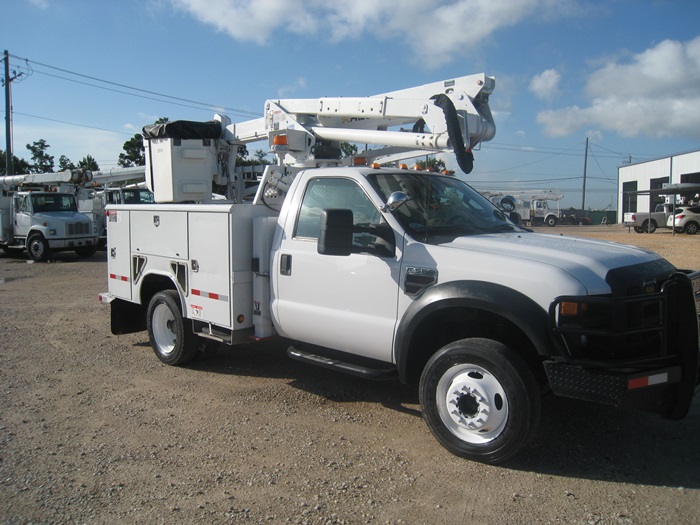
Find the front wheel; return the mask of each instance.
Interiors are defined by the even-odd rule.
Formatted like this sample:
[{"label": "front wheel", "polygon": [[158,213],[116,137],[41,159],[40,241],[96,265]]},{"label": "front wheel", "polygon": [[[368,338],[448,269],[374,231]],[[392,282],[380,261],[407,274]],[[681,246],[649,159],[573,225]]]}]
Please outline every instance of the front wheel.
[{"label": "front wheel", "polygon": [[149,304],[147,314],[147,328],[151,345],[157,357],[164,363],[171,365],[180,365],[191,361],[196,355],[196,348],[193,340],[195,336],[186,324],[185,320],[182,315],[178,293],[174,290],[165,290],[154,295]]},{"label": "front wheel", "polygon": [[49,257],[50,249],[47,241],[41,234],[35,233],[28,238],[26,247],[29,256],[32,260],[37,262],[46,260]]},{"label": "front wheel", "polygon": [[550,216],[545,219],[545,222],[548,227],[552,227],[556,226],[557,222],[558,222],[556,217],[552,216]]},{"label": "front wheel", "polygon": [[511,457],[531,438],[538,424],[540,412],[540,398],[537,385],[532,372],[520,357],[503,344],[489,339],[473,338],[458,341],[445,346],[430,358],[421,376],[419,394],[424,419],[437,440],[449,451],[461,457],[488,463],[499,463]]}]

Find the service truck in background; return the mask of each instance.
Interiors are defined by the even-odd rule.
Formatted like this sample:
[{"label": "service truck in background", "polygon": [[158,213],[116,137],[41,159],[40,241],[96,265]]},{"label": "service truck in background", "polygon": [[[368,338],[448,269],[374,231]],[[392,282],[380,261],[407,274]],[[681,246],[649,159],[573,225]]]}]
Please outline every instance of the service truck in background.
[{"label": "service truck in background", "polygon": [[[495,136],[495,127],[488,102],[496,81],[484,75],[474,75],[371,97],[268,100],[263,118],[238,125],[219,115],[209,123],[179,122],[145,127],[146,180],[158,204],[108,206],[108,290],[99,299],[111,307],[111,329],[115,335],[146,330],[156,356],[166,364],[181,365],[194,358],[202,342],[248,343],[279,335],[289,341],[289,357],[369,379],[391,378],[418,385],[422,415],[437,440],[453,454],[483,462],[498,463],[515,455],[536,430],[544,393],[654,412],[671,419],[684,418],[698,389],[700,273],[678,268],[654,253],[638,248],[584,239],[538,234],[520,228],[500,209],[458,177],[377,165],[373,160],[451,149],[465,175],[472,171],[474,148]],[[242,202],[245,181],[233,178],[236,147],[266,139],[278,162],[266,168],[252,202]],[[382,146],[365,152],[365,159],[340,159],[340,140]],[[229,201],[211,201],[211,182],[229,184]],[[391,131],[407,125],[410,131]]]},{"label": "service truck in background", "polygon": [[81,257],[90,257],[96,252],[98,240],[97,230],[91,218],[79,212],[75,196],[72,191],[55,191],[58,185],[67,185],[72,188],[84,184],[92,174],[78,170],[68,170],[58,173],[14,175],[0,177],[0,247],[8,254],[21,253],[24,249],[33,261],[43,261],[49,258],[52,252],[73,250]]}]

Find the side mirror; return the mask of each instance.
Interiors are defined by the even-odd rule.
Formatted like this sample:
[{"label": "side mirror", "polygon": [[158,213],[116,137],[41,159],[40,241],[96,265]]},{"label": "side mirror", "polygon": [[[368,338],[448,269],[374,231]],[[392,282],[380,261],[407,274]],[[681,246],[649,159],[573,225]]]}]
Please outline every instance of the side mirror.
[{"label": "side mirror", "polygon": [[395,210],[409,200],[410,197],[404,192],[398,191],[391,193],[386,203],[381,209],[382,212],[394,211]]},{"label": "side mirror", "polygon": [[352,254],[353,238],[353,214],[351,209],[326,209],[322,211],[320,222],[320,231],[317,246],[317,250],[319,254],[327,255],[346,256]]}]

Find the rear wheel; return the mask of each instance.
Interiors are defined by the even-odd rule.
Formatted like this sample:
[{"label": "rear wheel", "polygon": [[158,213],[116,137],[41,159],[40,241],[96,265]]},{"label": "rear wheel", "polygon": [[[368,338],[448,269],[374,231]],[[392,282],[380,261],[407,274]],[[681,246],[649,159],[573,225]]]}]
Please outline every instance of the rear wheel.
[{"label": "rear wheel", "polygon": [[46,260],[49,257],[50,251],[48,243],[41,234],[35,233],[29,237],[26,248],[29,256],[32,260],[37,262]]},{"label": "rear wheel", "polygon": [[642,228],[644,232],[653,233],[655,232],[657,228],[657,223],[653,220],[649,221],[645,221],[642,226]]},{"label": "rear wheel", "polygon": [[180,365],[191,361],[196,355],[197,348],[194,344],[194,335],[182,315],[178,293],[174,290],[165,290],[154,295],[149,304],[147,315],[147,328],[151,345],[157,357],[163,362],[170,365]]},{"label": "rear wheel", "polygon": [[444,347],[431,358],[423,371],[420,382],[420,400],[423,416],[431,431],[441,444],[452,453],[465,458],[490,463],[497,463],[505,460],[517,453],[533,434],[538,424],[540,412],[540,397],[536,382],[529,368],[520,357],[503,344],[489,339],[472,338],[455,342]]},{"label": "rear wheel", "polygon": [[699,227],[698,223],[692,222],[688,222],[684,227],[684,231],[686,234],[693,235],[697,233]]}]

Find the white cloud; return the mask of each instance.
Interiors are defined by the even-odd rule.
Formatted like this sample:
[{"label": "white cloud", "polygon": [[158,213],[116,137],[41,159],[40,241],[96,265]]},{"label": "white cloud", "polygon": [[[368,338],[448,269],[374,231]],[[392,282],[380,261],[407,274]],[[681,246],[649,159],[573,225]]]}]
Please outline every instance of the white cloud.
[{"label": "white cloud", "polygon": [[50,5],[48,0],[28,0],[28,3],[40,9],[44,10],[48,9]]},{"label": "white cloud", "polygon": [[306,87],[306,81],[304,77],[299,77],[291,84],[281,87],[277,89],[277,96],[280,98],[289,98],[289,94],[290,95],[297,91]]},{"label": "white cloud", "polygon": [[666,40],[643,52],[633,56],[629,63],[609,62],[591,74],[584,90],[591,102],[587,107],[571,106],[563,109],[544,111],[538,114],[537,121],[544,126],[546,135],[555,136],[569,136],[584,127],[592,127],[612,131],[626,137],[644,135],[652,137],[677,136],[700,138],[700,36],[688,42]]},{"label": "white cloud", "polygon": [[[499,29],[514,25],[529,17],[541,18],[571,14],[577,3],[573,0],[433,0],[402,0],[399,8],[395,0],[259,0],[252,2],[248,0],[172,0],[174,6],[193,15],[203,23],[210,25],[239,41],[266,44],[281,33],[286,32],[313,37],[325,37],[335,42],[370,36],[382,39],[402,39],[411,50],[414,57],[424,65],[436,67],[449,61],[457,55],[474,48]],[[427,31],[416,39],[416,27]],[[433,31],[440,36],[431,37]]]},{"label": "white cloud", "polygon": [[534,76],[531,81],[529,87],[530,91],[534,93],[539,98],[543,100],[550,101],[559,94],[559,83],[561,79],[561,75],[554,69],[547,69],[538,75]]}]

